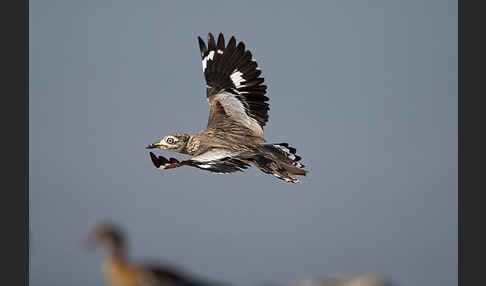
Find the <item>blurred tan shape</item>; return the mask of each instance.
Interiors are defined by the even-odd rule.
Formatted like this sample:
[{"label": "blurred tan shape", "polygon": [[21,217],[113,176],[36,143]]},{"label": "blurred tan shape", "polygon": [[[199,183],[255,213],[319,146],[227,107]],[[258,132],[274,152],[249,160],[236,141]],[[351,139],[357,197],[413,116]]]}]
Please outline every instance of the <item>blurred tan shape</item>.
[{"label": "blurred tan shape", "polygon": [[371,275],[361,275],[357,276],[347,276],[330,278],[325,280],[305,280],[299,283],[298,286],[390,286],[390,283]]},{"label": "blurred tan shape", "polygon": [[190,275],[179,269],[172,266],[159,264],[135,263],[128,258],[125,240],[125,235],[119,227],[111,223],[103,222],[94,226],[87,236],[87,241],[91,246],[100,245],[105,247],[108,251],[108,255],[104,260],[102,269],[106,277],[107,282],[113,286],[224,286],[221,284],[200,280]]}]

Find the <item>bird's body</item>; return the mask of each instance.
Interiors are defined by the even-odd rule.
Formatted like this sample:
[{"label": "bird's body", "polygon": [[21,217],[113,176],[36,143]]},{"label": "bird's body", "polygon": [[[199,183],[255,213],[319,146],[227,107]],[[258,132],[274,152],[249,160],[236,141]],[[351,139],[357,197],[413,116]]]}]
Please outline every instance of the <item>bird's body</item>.
[{"label": "bird's body", "polygon": [[103,271],[109,283],[114,286],[209,286],[204,284],[200,284],[187,280],[178,273],[171,269],[172,270],[165,269],[159,266],[130,264],[123,258],[111,255],[105,259],[103,263]]},{"label": "bird's body", "polygon": [[103,271],[111,284],[115,286],[138,286],[142,284],[141,281],[143,281],[143,272],[139,269],[129,264],[123,259],[120,257],[114,256],[110,256],[104,260],[103,265]]},{"label": "bird's body", "polygon": [[303,169],[303,165],[297,162],[302,158],[296,154],[296,149],[286,143],[274,144],[264,144],[265,140],[263,128],[268,120],[269,100],[265,95],[267,87],[263,84],[264,80],[261,76],[261,72],[253,58],[251,52],[245,49],[245,45],[241,42],[237,44],[233,36],[225,46],[224,36],[220,33],[217,42],[209,32],[207,48],[202,38],[198,38],[201,53],[203,70],[206,81],[206,93],[210,111],[207,128],[193,136],[183,133],[168,134],[159,142],[152,144],[147,148],[159,148],[190,155],[191,159],[180,162],[173,158],[167,159],[150,153],[153,162],[156,167],[162,169],[175,168],[184,165],[192,166],[217,173],[229,173],[246,169],[252,164],[264,171],[288,182],[300,182],[294,175],[306,175],[307,171]]},{"label": "bird's body", "polygon": [[223,284],[203,281],[190,276],[167,265],[140,263],[134,263],[127,259],[124,238],[120,230],[112,224],[100,224],[93,228],[88,237],[88,241],[93,244],[102,244],[107,248],[109,252],[108,256],[104,259],[102,269],[110,285],[115,286],[221,286]]},{"label": "bird's body", "polygon": [[212,128],[208,128],[196,135],[191,137],[186,148],[187,148],[188,154],[192,156],[198,156],[207,152],[211,149],[223,149],[238,152],[249,152],[255,149],[256,144],[243,133],[241,129],[234,129],[234,132],[228,132]]}]

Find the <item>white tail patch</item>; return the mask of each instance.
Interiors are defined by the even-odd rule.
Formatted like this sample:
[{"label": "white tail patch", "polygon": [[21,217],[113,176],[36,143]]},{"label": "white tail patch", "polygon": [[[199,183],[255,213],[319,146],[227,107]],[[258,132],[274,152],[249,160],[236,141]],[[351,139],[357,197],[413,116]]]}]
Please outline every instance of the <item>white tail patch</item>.
[{"label": "white tail patch", "polygon": [[281,150],[289,155],[294,155],[290,152],[292,151],[287,147],[283,145],[278,144],[274,144],[273,146],[280,149]]},{"label": "white tail patch", "polygon": [[294,166],[298,168],[303,168],[306,167],[302,164],[298,162],[294,162],[293,166]]},{"label": "white tail patch", "polygon": [[272,146],[279,149],[283,152],[285,153],[286,157],[293,161],[294,161],[293,164],[295,167],[302,168],[304,167],[304,165],[298,162],[301,158],[301,157],[296,154],[296,149],[290,146],[286,143],[281,143],[283,144],[272,144]]},{"label": "white tail patch", "polygon": [[295,178],[284,177],[276,173],[272,173],[274,176],[278,178],[287,182],[297,183],[301,183],[299,182],[301,181]]}]

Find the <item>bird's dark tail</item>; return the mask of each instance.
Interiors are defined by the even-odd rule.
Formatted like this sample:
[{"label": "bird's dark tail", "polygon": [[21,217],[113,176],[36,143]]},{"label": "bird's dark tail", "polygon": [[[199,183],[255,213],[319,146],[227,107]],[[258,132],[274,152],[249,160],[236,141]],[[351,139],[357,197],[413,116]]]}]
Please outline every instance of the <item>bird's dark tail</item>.
[{"label": "bird's dark tail", "polygon": [[287,143],[280,143],[276,144],[266,144],[260,145],[261,151],[259,155],[257,155],[254,161],[256,166],[262,171],[268,174],[271,174],[282,180],[289,182],[296,183],[300,182],[297,178],[293,177],[296,175],[305,176],[308,171],[303,169],[305,167],[301,162],[300,164],[301,157],[296,154],[296,149]]}]

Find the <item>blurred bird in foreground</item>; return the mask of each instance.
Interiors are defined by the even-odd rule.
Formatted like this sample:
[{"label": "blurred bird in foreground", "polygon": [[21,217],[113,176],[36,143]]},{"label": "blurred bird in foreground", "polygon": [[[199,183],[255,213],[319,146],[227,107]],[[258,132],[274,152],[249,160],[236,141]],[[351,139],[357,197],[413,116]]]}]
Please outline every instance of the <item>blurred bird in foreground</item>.
[{"label": "blurred bird in foreground", "polygon": [[392,284],[388,282],[371,275],[358,275],[360,276],[355,276],[337,277],[319,280],[305,280],[299,283],[298,286],[392,286]]},{"label": "blurred bird in foreground", "polygon": [[147,149],[163,149],[192,156],[190,160],[180,161],[174,158],[167,159],[149,152],[153,163],[158,169],[166,169],[175,168],[186,165],[217,173],[230,173],[246,169],[252,164],[264,172],[287,182],[298,183],[296,175],[305,176],[308,171],[303,169],[304,165],[298,162],[302,158],[296,154],[296,150],[287,143],[260,144],[265,141],[263,128],[268,120],[269,98],[265,96],[267,87],[263,85],[264,79],[259,68],[250,51],[246,50],[243,42],[237,43],[233,36],[226,46],[223,34],[220,33],[216,41],[210,32],[208,38],[208,45],[199,37],[199,44],[203,70],[206,82],[206,94],[210,112],[207,127],[198,134],[193,136],[183,133],[172,133],[162,138],[162,140],[149,145]]},{"label": "blurred bird in foreground", "polygon": [[188,275],[168,266],[144,264],[134,264],[127,258],[125,238],[121,230],[113,224],[103,223],[95,226],[88,235],[88,242],[92,245],[102,245],[108,250],[109,256],[104,260],[103,267],[103,271],[111,285],[116,286],[222,286],[218,283],[210,283],[189,277]]}]

